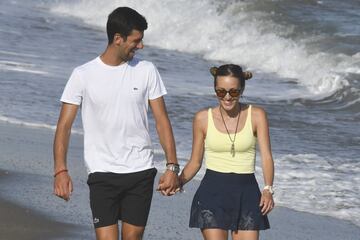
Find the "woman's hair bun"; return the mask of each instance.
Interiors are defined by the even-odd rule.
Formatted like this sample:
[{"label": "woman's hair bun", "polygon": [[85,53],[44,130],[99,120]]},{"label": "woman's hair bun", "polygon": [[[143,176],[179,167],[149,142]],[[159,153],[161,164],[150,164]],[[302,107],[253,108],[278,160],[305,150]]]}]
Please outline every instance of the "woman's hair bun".
[{"label": "woman's hair bun", "polygon": [[246,80],[250,79],[251,77],[252,79],[252,73],[248,71],[244,71],[246,72],[242,72],[243,78]]},{"label": "woman's hair bun", "polygon": [[212,67],[210,68],[210,72],[215,78],[217,76],[218,68],[219,67]]}]

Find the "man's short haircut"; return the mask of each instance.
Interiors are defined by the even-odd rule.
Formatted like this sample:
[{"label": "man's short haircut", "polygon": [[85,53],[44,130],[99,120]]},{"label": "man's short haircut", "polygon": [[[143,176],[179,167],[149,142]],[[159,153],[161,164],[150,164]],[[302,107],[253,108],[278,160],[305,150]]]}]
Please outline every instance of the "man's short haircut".
[{"label": "man's short haircut", "polygon": [[127,37],[131,34],[132,30],[137,30],[142,32],[147,29],[147,23],[146,19],[135,10],[128,7],[118,7],[108,16],[107,27],[108,44],[111,44],[113,42],[114,36],[116,33],[120,34],[125,41]]}]

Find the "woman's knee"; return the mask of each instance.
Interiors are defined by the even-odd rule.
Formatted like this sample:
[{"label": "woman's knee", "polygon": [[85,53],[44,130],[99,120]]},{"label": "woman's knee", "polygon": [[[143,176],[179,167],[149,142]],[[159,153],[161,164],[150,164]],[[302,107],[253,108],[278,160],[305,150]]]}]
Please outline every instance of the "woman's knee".
[{"label": "woman's knee", "polygon": [[201,230],[204,238],[206,240],[227,240],[228,236],[228,231],[220,229],[210,228],[208,229],[203,229]]},{"label": "woman's knee", "polygon": [[237,231],[232,231],[232,240],[258,240],[259,238],[259,231],[255,230],[256,231],[250,230],[239,230]]}]

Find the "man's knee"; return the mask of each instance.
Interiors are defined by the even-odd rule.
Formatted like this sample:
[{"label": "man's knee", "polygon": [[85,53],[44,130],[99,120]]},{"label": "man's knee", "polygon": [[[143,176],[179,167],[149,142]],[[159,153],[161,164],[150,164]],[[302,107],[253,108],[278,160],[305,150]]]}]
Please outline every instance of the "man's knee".
[{"label": "man's knee", "polygon": [[122,240],[142,240],[143,234],[144,233],[134,232],[125,232],[127,233],[122,233]]},{"label": "man's knee", "polygon": [[123,222],[122,227],[122,240],[140,240],[142,239],[145,228],[146,227],[132,225],[127,223]]},{"label": "man's knee", "polygon": [[112,225],[98,228],[95,229],[96,233],[96,239],[99,240],[118,240],[118,225],[116,224]]}]

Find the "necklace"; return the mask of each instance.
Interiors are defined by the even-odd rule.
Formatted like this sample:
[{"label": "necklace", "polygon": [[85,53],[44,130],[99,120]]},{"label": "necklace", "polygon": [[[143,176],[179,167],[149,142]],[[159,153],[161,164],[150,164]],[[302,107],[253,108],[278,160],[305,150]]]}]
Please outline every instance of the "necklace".
[{"label": "necklace", "polygon": [[220,109],[219,108],[220,112],[220,113],[226,130],[229,138],[232,144],[231,147],[230,152],[233,158],[235,155],[235,145],[234,145],[236,138],[237,130],[240,117],[241,109],[241,104],[240,106],[240,110],[239,110],[237,122],[235,132],[234,139],[231,138],[230,134],[225,122],[221,109],[221,106]]}]

